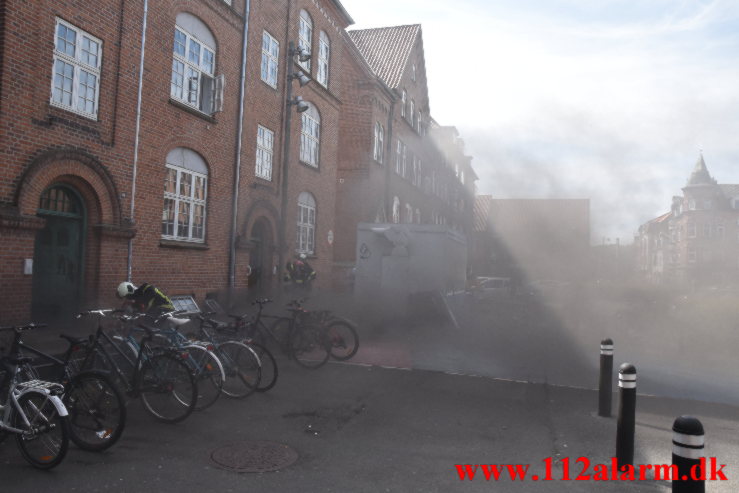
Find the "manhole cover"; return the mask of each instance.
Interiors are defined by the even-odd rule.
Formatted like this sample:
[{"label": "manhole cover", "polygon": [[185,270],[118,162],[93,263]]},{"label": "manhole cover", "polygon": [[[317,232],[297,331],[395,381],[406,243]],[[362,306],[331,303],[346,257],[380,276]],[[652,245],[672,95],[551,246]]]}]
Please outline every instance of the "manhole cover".
[{"label": "manhole cover", "polygon": [[212,463],[218,467],[237,472],[264,472],[275,471],[286,468],[295,462],[298,457],[297,452],[289,446],[279,443],[264,441],[246,441],[231,444],[221,447],[211,452],[210,457]]}]

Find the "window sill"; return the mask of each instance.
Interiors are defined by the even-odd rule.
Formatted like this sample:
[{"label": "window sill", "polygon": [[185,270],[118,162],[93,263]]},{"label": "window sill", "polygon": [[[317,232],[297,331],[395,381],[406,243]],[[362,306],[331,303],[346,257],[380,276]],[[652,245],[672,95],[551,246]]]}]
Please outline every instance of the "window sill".
[{"label": "window sill", "polygon": [[159,247],[180,249],[203,250],[209,250],[209,246],[204,243],[199,243],[186,241],[165,239],[160,239]]},{"label": "window sill", "polygon": [[217,123],[216,119],[209,115],[200,111],[193,107],[176,100],[170,97],[168,101],[170,104],[191,114],[211,123],[215,124]]},{"label": "window sill", "polygon": [[304,161],[300,160],[299,163],[308,168],[312,169],[316,171],[320,171],[320,167],[317,163],[316,165],[308,163]]}]

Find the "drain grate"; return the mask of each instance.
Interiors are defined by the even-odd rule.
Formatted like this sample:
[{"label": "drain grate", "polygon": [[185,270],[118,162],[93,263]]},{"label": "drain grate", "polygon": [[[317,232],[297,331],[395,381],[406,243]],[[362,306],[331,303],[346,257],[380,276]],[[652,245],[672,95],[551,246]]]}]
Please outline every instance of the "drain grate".
[{"label": "drain grate", "polygon": [[281,470],[293,464],[298,458],[297,452],[289,446],[275,442],[263,441],[245,441],[230,444],[214,450],[210,453],[210,459],[213,464],[220,468],[237,472],[267,472]]}]

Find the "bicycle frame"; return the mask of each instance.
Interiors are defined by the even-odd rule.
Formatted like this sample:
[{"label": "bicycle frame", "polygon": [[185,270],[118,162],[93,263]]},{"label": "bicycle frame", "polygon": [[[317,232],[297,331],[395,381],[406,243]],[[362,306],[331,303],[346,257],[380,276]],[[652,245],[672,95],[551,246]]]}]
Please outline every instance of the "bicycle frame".
[{"label": "bicycle frame", "polygon": [[[44,403],[48,400],[52,403],[60,416],[64,417],[68,415],[66,408],[60,398],[54,394],[63,392],[63,387],[59,384],[37,380],[33,380],[24,382],[19,382],[20,369],[20,364],[10,365],[5,364],[7,373],[2,385],[3,388],[6,382],[10,379],[10,385],[8,391],[8,398],[4,405],[0,405],[0,411],[3,411],[0,421],[0,430],[17,434],[22,434],[28,432],[32,427],[31,423],[18,402],[21,397],[28,393],[34,393],[39,394],[45,397]],[[15,428],[9,424],[12,416],[12,410],[15,410],[22,419],[26,429]]]}]

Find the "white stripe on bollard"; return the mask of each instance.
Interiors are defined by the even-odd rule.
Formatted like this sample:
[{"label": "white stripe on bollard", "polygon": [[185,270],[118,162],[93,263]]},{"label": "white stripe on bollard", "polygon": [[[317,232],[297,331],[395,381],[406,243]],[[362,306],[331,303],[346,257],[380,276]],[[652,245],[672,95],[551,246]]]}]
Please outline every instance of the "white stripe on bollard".
[{"label": "white stripe on bollard", "polygon": [[673,444],[673,454],[683,458],[696,460],[704,457],[704,448],[697,449],[683,447]]},{"label": "white stripe on bollard", "polygon": [[619,375],[619,379],[623,381],[636,381],[637,377],[636,374],[632,374],[620,373]]},{"label": "white stripe on bollard", "polygon": [[689,435],[676,432],[673,432],[673,442],[680,445],[698,447],[698,446],[703,447],[705,444],[705,435]]},{"label": "white stripe on bollard", "polygon": [[636,388],[636,382],[629,382],[619,381],[619,387],[626,389],[631,389]]}]

